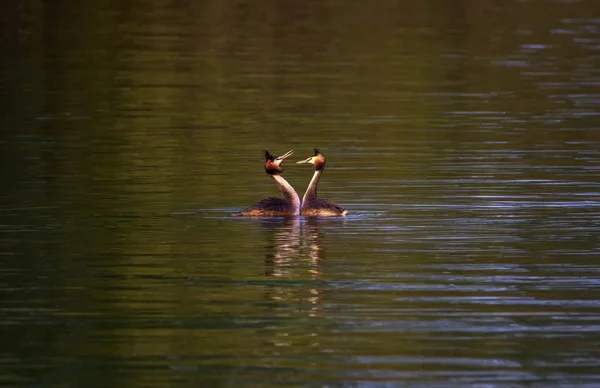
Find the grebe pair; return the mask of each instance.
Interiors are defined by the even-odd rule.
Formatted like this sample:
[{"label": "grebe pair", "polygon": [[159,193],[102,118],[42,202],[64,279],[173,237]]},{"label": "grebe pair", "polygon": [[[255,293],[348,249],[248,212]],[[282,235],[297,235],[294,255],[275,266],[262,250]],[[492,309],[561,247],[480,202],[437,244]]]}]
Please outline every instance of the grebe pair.
[{"label": "grebe pair", "polygon": [[314,165],[314,173],[301,202],[298,195],[292,186],[280,175],[285,170],[281,167],[282,161],[294,153],[289,151],[283,155],[275,157],[265,150],[265,171],[275,182],[284,196],[284,199],[273,197],[269,197],[262,200],[241,212],[234,214],[241,216],[260,216],[264,217],[283,216],[296,216],[300,215],[311,216],[346,216],[347,210],[335,203],[324,199],[319,199],[317,195],[317,188],[319,180],[325,168],[326,160],[316,147],[313,155],[305,160],[296,162],[299,164],[309,163]]}]

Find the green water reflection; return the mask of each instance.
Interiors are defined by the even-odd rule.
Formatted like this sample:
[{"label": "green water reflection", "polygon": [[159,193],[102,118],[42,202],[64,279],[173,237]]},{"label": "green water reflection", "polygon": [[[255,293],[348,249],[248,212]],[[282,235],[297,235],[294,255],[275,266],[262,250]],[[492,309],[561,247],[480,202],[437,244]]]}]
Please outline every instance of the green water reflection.
[{"label": "green water reflection", "polygon": [[[15,385],[383,386],[387,384],[418,386],[589,386],[599,383],[598,225],[600,221],[598,52],[600,41],[599,5],[592,1],[436,1],[261,3],[214,1],[183,4],[163,1],[91,4],[28,1],[2,6],[0,58],[0,254],[3,264],[0,279],[0,383]],[[319,193],[351,210],[347,219],[248,220],[229,215],[278,191],[262,169],[261,150],[309,155],[318,146],[329,159]],[[285,176],[302,194],[312,171],[289,163]]]}]

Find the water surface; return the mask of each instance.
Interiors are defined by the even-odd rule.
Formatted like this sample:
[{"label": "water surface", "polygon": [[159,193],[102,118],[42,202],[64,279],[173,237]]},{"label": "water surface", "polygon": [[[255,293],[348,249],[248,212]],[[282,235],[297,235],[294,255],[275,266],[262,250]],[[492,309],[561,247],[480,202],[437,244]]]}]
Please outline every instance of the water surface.
[{"label": "water surface", "polygon": [[[373,5],[332,1],[296,4],[225,2],[182,4],[161,1],[98,5],[22,3],[6,7],[1,17],[0,254],[3,263],[0,273],[0,382],[12,386],[143,386],[590,387],[600,385],[600,245],[600,138],[598,130],[600,35],[599,5],[592,1],[383,2]],[[309,156],[319,146],[329,161],[318,193],[348,208],[348,218],[248,219],[230,215],[278,191],[263,171],[262,149],[278,154],[294,149],[284,175],[302,195],[313,170],[293,163]]]}]

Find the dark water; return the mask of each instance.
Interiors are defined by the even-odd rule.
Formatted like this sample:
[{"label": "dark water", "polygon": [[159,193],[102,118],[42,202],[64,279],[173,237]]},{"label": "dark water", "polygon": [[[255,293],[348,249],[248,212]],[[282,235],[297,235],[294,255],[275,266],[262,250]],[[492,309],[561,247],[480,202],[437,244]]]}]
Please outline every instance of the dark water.
[{"label": "dark water", "polygon": [[[594,1],[447,1],[355,3],[334,1],[308,2],[106,2],[102,5],[28,1],[3,6],[0,18],[0,262],[0,384],[10,386],[137,386],[597,387],[600,383],[600,5]],[[262,170],[261,149],[278,154],[294,148],[285,176],[302,193],[313,172],[292,162],[311,156],[313,147],[320,147],[329,160],[319,193],[349,208],[349,217],[337,219],[242,219],[229,215],[278,191]]]}]

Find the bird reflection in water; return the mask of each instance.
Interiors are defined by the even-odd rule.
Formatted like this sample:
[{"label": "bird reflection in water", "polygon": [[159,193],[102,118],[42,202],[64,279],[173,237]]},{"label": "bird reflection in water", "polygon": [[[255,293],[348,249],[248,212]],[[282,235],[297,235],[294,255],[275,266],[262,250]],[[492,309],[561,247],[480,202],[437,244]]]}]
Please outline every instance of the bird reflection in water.
[{"label": "bird reflection in water", "polygon": [[[309,347],[313,349],[321,346],[320,335],[322,325],[327,324],[324,314],[325,294],[324,270],[326,266],[326,247],[327,236],[325,231],[329,225],[343,223],[346,218],[324,218],[309,217],[305,218],[295,218],[262,220],[265,234],[265,276],[267,280],[264,295],[265,306],[271,319],[270,324],[274,334],[271,341],[273,355],[286,354],[284,349],[294,352],[301,348]],[[277,318],[282,318],[281,325],[276,325]],[[268,353],[267,348],[263,348],[263,353]]]},{"label": "bird reflection in water", "polygon": [[263,226],[267,230],[265,263],[265,275],[271,277],[304,278],[303,274],[310,273],[312,279],[316,279],[321,273],[321,262],[324,258],[324,250],[320,243],[318,219],[314,218],[301,219],[297,218],[285,218],[287,219],[263,220]]},{"label": "bird reflection in water", "polygon": [[265,297],[279,313],[289,314],[313,317],[319,315],[323,292],[320,287],[325,251],[322,245],[322,234],[319,230],[319,222],[324,221],[314,218],[287,218],[289,219],[264,220],[263,225],[267,234],[265,241],[267,241],[265,256],[265,277],[278,279],[266,288]]}]

